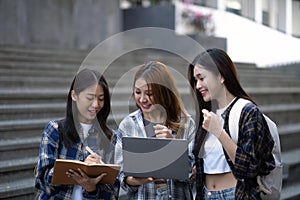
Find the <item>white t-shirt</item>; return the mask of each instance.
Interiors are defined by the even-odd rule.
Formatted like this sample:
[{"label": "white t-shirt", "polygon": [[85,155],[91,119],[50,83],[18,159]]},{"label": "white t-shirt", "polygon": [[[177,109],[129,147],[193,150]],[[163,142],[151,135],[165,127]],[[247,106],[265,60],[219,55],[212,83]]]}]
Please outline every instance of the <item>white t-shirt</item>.
[{"label": "white t-shirt", "polygon": [[[208,132],[206,140],[204,143],[204,153],[203,157],[204,161],[204,173],[211,174],[216,174],[229,172],[231,171],[230,166],[229,166],[224,153],[222,145],[218,139],[213,134],[209,133]],[[223,128],[224,121],[221,115],[233,101],[226,106],[226,107],[216,110],[216,114],[218,117],[221,125]]]},{"label": "white t-shirt", "polygon": [[83,131],[84,140],[88,135],[88,133],[92,126],[92,124],[90,124],[80,123]]},{"label": "white t-shirt", "polygon": [[[72,194],[72,198],[70,199],[75,200],[82,200],[82,187],[79,185],[74,185],[73,191]],[[92,126],[92,124],[88,124],[80,123],[82,127],[84,139],[88,136],[88,132]]]}]

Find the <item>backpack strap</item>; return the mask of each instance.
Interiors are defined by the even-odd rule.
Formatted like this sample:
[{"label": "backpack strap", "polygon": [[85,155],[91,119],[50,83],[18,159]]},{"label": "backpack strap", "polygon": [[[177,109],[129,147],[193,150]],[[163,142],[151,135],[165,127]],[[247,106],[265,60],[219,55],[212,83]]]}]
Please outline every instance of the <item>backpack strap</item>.
[{"label": "backpack strap", "polygon": [[223,127],[225,130],[229,135],[231,137],[229,130],[229,123],[228,125],[229,115],[231,110],[235,103],[238,101],[239,97],[236,97],[234,100],[221,115],[224,121],[224,123]]},{"label": "backpack strap", "polygon": [[[238,111],[236,111],[240,114],[243,108],[246,104],[250,102],[249,100],[240,99],[240,100],[238,103],[239,97],[236,97],[234,100],[221,115],[224,120],[224,124],[223,127],[227,134],[232,138],[235,143],[237,143],[238,139],[238,134],[236,134],[235,133],[238,133],[238,130],[234,131],[234,133],[235,135],[231,135],[229,127],[229,118],[230,112],[236,103],[238,104],[237,107]],[[233,168],[233,164],[231,160],[226,152],[224,148],[223,147],[223,151],[227,161],[230,167]],[[233,123],[238,123],[232,127],[238,127],[239,120],[233,120]]]}]

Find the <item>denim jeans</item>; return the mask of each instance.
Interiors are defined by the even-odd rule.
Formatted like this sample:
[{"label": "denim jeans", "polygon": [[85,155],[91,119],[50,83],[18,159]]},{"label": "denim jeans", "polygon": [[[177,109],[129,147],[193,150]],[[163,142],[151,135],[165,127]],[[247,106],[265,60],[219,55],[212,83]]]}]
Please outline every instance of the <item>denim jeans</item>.
[{"label": "denim jeans", "polygon": [[235,198],[235,190],[236,188],[234,187],[223,190],[217,191],[208,190],[205,186],[204,189],[204,200],[234,200]]},{"label": "denim jeans", "polygon": [[157,188],[156,191],[156,200],[168,200],[168,189],[167,187],[163,187],[161,188]]}]

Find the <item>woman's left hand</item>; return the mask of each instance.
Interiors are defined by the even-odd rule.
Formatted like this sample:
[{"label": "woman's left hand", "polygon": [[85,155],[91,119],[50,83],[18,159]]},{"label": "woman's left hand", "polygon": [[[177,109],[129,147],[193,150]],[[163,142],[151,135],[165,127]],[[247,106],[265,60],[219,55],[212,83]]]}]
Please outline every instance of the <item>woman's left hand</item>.
[{"label": "woman's left hand", "polygon": [[70,169],[69,170],[67,173],[67,176],[72,178],[73,179],[80,185],[88,192],[92,192],[96,190],[97,189],[97,185],[103,178],[103,177],[107,175],[106,173],[103,173],[97,177],[93,178],[88,177],[82,170],[78,168],[78,171],[77,171]]},{"label": "woman's left hand", "polygon": [[172,130],[167,128],[167,127],[163,125],[158,124],[154,126],[153,125],[155,132],[155,134],[157,138],[173,138],[172,131]]},{"label": "woman's left hand", "polygon": [[196,180],[196,166],[193,166],[192,170],[192,174],[190,178],[192,180]]}]

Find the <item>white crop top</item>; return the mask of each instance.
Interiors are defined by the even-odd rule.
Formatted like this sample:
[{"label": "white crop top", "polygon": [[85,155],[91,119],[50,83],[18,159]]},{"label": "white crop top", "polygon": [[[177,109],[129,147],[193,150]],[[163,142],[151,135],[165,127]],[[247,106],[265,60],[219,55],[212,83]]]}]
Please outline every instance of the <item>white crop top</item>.
[{"label": "white crop top", "polygon": [[[204,173],[211,174],[216,174],[221,173],[230,172],[231,170],[226,160],[221,143],[220,142],[213,134],[209,133],[208,132],[206,140],[204,143],[204,153],[203,157],[204,161]],[[224,123],[223,117],[222,119],[221,115],[227,108],[231,103],[231,101],[226,107],[216,110],[216,114],[220,121],[222,127]]]}]

